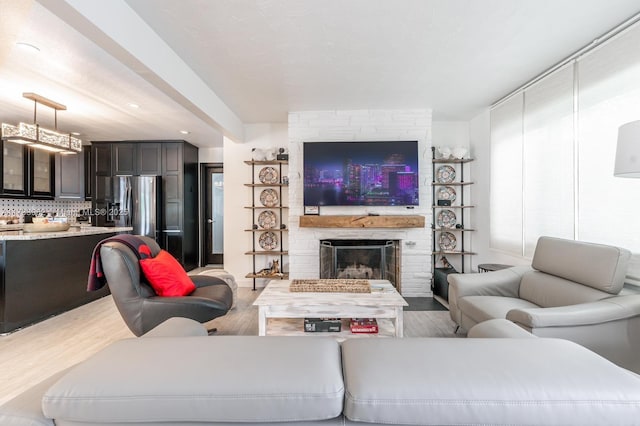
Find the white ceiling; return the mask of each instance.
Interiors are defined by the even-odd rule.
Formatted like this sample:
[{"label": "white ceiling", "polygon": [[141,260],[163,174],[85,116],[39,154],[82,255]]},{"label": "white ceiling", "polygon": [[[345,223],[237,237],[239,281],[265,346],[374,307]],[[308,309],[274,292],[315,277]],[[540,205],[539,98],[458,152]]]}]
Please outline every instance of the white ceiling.
[{"label": "white ceiling", "polygon": [[[233,123],[286,122],[288,110],[433,108],[435,120],[466,121],[504,95],[640,11],[638,0],[179,0],[0,0],[0,121],[32,121],[32,103],[21,97],[22,92],[35,92],[69,106],[57,116],[60,130],[81,132],[85,140],[160,139],[186,139],[202,147],[220,146],[223,133],[240,137]],[[37,120],[51,128],[52,112],[41,107]],[[15,46],[17,40],[39,46],[40,53]],[[143,50],[134,45],[139,31]],[[177,132],[183,128],[192,132],[187,137]],[[141,105],[138,110],[128,107],[131,102]],[[86,9],[101,10],[92,16]]]}]

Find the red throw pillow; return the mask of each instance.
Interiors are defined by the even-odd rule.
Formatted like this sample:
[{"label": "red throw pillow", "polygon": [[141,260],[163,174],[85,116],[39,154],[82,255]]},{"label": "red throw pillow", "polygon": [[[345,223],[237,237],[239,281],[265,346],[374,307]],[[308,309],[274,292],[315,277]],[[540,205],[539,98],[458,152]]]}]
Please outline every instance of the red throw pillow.
[{"label": "red throw pillow", "polygon": [[162,249],[159,254],[152,258],[142,259],[139,261],[142,271],[150,284],[158,295],[163,297],[182,296],[188,295],[194,291],[196,287],[183,268],[180,264],[171,254]]}]

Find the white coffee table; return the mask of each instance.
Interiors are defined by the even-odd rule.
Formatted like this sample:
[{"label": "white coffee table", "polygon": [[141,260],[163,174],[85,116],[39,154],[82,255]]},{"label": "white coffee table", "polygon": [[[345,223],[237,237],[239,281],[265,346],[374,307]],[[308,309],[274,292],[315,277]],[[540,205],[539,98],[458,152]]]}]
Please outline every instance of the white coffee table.
[{"label": "white coffee table", "polygon": [[[260,336],[267,336],[268,319],[287,318],[363,318],[390,319],[393,324],[393,336],[398,337],[403,337],[403,306],[409,305],[396,290],[388,280],[370,280],[372,293],[331,293],[309,292],[289,292],[290,280],[274,280],[269,282],[253,304],[258,306],[259,317],[258,322]],[[323,335],[326,333],[307,333],[306,334]],[[300,323],[300,334],[305,334]],[[276,332],[268,334],[280,334]]]}]

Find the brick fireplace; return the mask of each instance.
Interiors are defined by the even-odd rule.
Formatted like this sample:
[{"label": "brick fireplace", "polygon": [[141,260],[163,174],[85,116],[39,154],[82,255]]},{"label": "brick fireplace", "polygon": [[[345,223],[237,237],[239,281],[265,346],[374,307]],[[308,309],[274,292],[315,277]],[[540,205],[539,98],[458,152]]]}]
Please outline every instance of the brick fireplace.
[{"label": "brick fireplace", "polygon": [[[429,226],[431,222],[431,193],[430,189],[431,175],[431,110],[356,110],[352,111],[314,111],[289,113],[288,127],[289,147],[289,266],[290,278],[320,278],[320,256],[321,240],[372,240],[397,242],[397,276],[395,280],[403,296],[430,296],[431,262],[431,232]],[[371,141],[418,140],[419,160],[419,192],[420,204],[410,209],[394,206],[371,207],[367,206],[336,206],[320,208],[320,215],[418,215],[426,217],[426,226],[418,228],[409,227],[383,228],[372,227],[354,228],[337,227],[333,228],[299,227],[300,217],[304,215],[303,192],[303,169],[302,142],[327,141]]]}]

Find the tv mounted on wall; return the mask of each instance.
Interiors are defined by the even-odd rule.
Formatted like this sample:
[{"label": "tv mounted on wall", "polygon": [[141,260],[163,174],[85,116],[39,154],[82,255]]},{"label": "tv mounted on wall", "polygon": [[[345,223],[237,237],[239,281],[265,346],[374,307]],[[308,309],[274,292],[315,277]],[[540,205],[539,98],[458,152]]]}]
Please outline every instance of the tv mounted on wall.
[{"label": "tv mounted on wall", "polygon": [[305,206],[414,206],[419,204],[418,193],[419,186],[418,171],[418,141],[369,141],[367,142],[307,142],[303,143],[304,199]]}]

